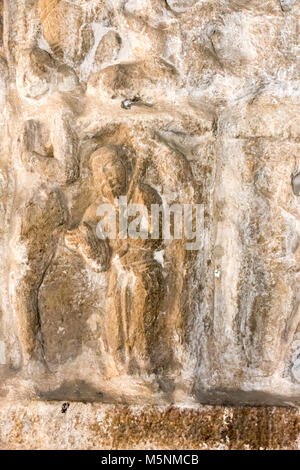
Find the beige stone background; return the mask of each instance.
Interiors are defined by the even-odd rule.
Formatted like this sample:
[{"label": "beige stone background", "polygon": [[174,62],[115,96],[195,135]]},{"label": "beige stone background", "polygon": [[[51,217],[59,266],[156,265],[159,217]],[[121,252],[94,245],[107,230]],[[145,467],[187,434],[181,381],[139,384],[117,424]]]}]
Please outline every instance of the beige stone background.
[{"label": "beige stone background", "polygon": [[[133,422],[147,433],[143,419],[153,421],[151,446],[171,448],[163,436],[170,423],[169,406],[175,404],[173,419],[176,424],[177,447],[297,448],[299,428],[298,409],[274,408],[199,408],[199,404],[208,405],[298,406],[300,402],[300,329],[299,264],[300,258],[299,113],[299,36],[300,0],[1,0],[0,79],[0,395],[1,447],[75,447],[127,446],[120,437],[112,445],[89,424],[97,420],[97,413],[122,417],[125,405],[146,407],[150,416]],[[90,251],[70,247],[69,231],[78,229],[99,199],[99,187],[93,174],[92,155],[104,148],[112,149],[127,169],[131,179],[142,156],[147,162],[135,193],[136,201],[156,196],[171,204],[203,204],[205,220],[200,251],[187,253],[184,241],[163,242],[160,247],[134,247],[132,255],[105,271],[92,268]],[[52,434],[57,426],[66,426],[71,440],[61,443],[45,437],[53,417]],[[264,423],[252,437],[236,437],[234,427],[246,429],[252,418]],[[270,422],[279,437],[282,423],[292,431],[288,441],[264,436]],[[216,423],[216,441],[204,443],[205,418]],[[115,309],[125,313],[128,331],[122,333]],[[92,440],[79,442],[74,430],[78,424]],[[225,413],[233,413],[230,428],[220,428]],[[130,446],[147,447],[145,440],[127,438]],[[26,441],[22,420],[27,415],[31,435]],[[60,413],[61,401],[72,403],[66,414]],[[195,419],[201,433],[189,438]],[[130,110],[122,107],[123,100],[136,100]],[[8,428],[13,412],[15,428]],[[81,418],[72,415],[75,406]],[[99,249],[93,245],[95,261]],[[85,406],[79,402],[94,402]]]}]

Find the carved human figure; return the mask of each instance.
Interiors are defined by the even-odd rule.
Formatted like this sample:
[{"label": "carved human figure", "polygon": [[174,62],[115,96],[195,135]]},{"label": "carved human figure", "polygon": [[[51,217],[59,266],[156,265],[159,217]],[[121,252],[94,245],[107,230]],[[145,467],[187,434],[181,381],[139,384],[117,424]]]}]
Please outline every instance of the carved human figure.
[{"label": "carved human figure", "polygon": [[[18,326],[18,333],[23,365],[27,371],[35,371],[45,362],[38,304],[38,292],[56,250],[57,244],[67,218],[64,200],[64,189],[79,178],[78,140],[72,125],[72,109],[56,94],[72,91],[72,82],[76,91],[77,83],[71,71],[69,75],[69,83],[66,85],[68,71],[64,70],[55,62],[47,52],[36,48],[25,51],[18,64],[17,79],[19,96],[25,108],[28,100],[33,111],[36,109],[37,118],[28,120],[22,126],[16,146],[22,165],[16,165],[17,195],[15,201],[15,216],[12,226],[11,244],[12,248],[9,288],[10,298]],[[53,105],[53,94],[57,104],[60,99],[57,109]],[[62,72],[65,78],[62,82]],[[27,184],[23,184],[24,178]]]},{"label": "carved human figure", "polygon": [[[81,222],[77,228],[68,232],[65,237],[67,247],[80,253],[92,269],[106,272],[108,285],[107,290],[107,312],[105,320],[105,342],[107,352],[111,355],[117,373],[125,373],[134,374],[142,372],[150,372],[152,355],[157,338],[156,323],[159,311],[159,306],[163,291],[162,267],[154,258],[155,250],[160,248],[161,240],[141,239],[121,239],[118,224],[120,208],[118,198],[127,194],[127,204],[143,204],[150,210],[151,204],[161,204],[161,200],[157,192],[150,186],[141,182],[137,169],[128,190],[126,186],[126,167],[115,149],[104,147],[95,152],[91,158],[91,165],[97,196],[96,201],[87,209]],[[100,204],[111,204],[115,207],[117,227],[115,239],[99,239],[96,232],[97,225],[101,219],[97,215],[97,210]]]}]

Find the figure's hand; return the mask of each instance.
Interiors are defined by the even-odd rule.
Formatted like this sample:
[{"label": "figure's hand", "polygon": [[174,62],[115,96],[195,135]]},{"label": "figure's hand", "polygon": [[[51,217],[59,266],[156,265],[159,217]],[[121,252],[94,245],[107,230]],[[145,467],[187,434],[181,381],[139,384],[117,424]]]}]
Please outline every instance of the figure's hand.
[{"label": "figure's hand", "polygon": [[65,243],[67,247],[68,248],[75,251],[76,250],[78,249],[80,241],[80,234],[78,230],[76,228],[75,230],[67,231],[65,235]]},{"label": "figure's hand", "polygon": [[70,250],[78,252],[92,269],[97,272],[105,272],[109,267],[111,256],[111,252],[109,244],[107,240],[99,240],[95,235],[92,227],[87,223],[83,221],[77,229],[66,232],[65,237],[65,244]]}]

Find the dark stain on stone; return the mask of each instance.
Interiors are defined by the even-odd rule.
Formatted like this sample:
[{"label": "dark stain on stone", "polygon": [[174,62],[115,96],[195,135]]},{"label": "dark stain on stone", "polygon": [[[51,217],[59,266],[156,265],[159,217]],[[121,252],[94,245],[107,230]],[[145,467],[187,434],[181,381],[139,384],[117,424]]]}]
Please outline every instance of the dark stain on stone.
[{"label": "dark stain on stone", "polygon": [[63,401],[67,397],[69,401],[93,402],[112,403],[115,401],[109,396],[95,388],[93,386],[82,380],[71,382],[65,381],[61,386],[53,390],[44,391],[38,390],[37,393],[39,398],[44,400],[51,401]]},{"label": "dark stain on stone", "polygon": [[273,394],[258,390],[247,391],[231,389],[215,389],[211,391],[206,391],[195,387],[194,390],[194,395],[197,401],[198,402],[204,405],[231,406],[279,406],[281,407],[300,406],[300,397],[280,395]]},{"label": "dark stain on stone", "polygon": [[66,402],[64,403],[63,404],[61,409],[61,413],[65,414],[67,411],[70,405],[70,404]]}]

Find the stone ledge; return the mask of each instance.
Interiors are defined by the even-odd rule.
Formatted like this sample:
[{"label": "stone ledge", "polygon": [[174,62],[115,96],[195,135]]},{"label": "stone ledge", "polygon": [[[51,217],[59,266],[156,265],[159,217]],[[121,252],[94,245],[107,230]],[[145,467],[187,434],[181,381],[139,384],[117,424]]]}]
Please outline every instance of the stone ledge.
[{"label": "stone ledge", "polygon": [[72,402],[67,405],[62,402],[5,402],[0,405],[0,449],[89,449],[93,450],[110,449],[187,449],[191,450],[218,449],[300,449],[300,417],[299,408],[267,407],[241,407],[197,406],[190,408],[183,407],[110,405]]}]

